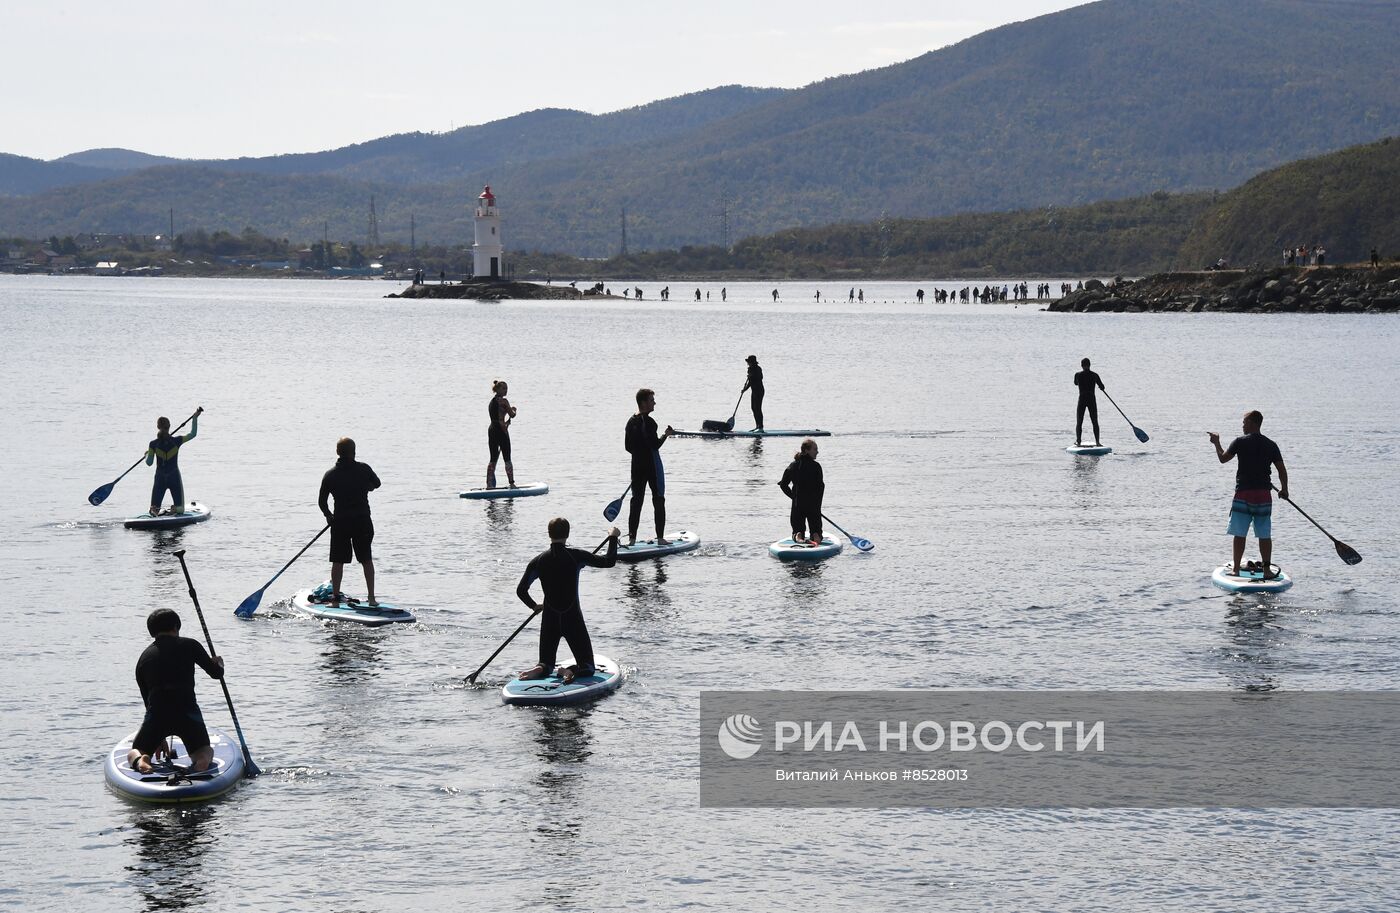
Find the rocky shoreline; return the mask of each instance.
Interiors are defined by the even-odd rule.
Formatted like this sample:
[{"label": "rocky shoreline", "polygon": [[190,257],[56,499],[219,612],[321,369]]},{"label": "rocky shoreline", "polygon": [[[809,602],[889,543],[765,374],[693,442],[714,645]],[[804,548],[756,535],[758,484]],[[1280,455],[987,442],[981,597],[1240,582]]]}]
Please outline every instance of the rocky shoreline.
[{"label": "rocky shoreline", "polygon": [[623,300],[621,296],[609,295],[593,289],[582,290],[570,285],[542,285],[537,283],[499,280],[473,280],[451,283],[426,283],[419,285],[411,285],[400,292],[387,294],[385,298],[428,299],[454,299],[488,301],[513,300],[575,300],[588,299]]},{"label": "rocky shoreline", "polygon": [[1281,267],[1270,269],[1228,270],[1156,274],[1139,280],[1117,280],[1107,284],[1094,280],[1048,306],[1047,311],[1076,312],[1129,312],[1334,313],[1400,313],[1400,266],[1389,265],[1378,268],[1352,266],[1324,267]]}]

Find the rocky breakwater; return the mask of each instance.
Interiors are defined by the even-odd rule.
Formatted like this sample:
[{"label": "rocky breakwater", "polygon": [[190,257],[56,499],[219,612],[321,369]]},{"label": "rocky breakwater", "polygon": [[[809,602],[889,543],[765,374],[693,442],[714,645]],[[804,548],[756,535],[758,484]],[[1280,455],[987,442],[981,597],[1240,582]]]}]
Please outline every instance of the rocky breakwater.
[{"label": "rocky breakwater", "polygon": [[621,300],[620,296],[612,296],[595,287],[583,290],[570,285],[543,285],[538,283],[495,280],[466,280],[461,282],[435,283],[430,282],[419,285],[412,285],[398,293],[390,293],[386,298],[423,299],[459,299],[489,301],[512,300],[574,300],[604,298]]},{"label": "rocky breakwater", "polygon": [[1118,280],[1107,284],[1094,280],[1047,307],[1051,311],[1082,312],[1193,312],[1306,313],[1400,313],[1400,266],[1390,265],[1378,269],[1358,267],[1324,267],[1233,270],[1159,274],[1135,281]]}]

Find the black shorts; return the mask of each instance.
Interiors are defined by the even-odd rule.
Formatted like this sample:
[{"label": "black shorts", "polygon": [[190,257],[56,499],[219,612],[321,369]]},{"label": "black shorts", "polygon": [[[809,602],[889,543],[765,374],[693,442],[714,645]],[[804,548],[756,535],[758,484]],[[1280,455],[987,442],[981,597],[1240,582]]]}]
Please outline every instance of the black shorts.
[{"label": "black shorts", "polygon": [[509,433],[502,430],[494,424],[488,428],[488,448],[491,462],[495,462],[499,455],[504,457],[506,463],[512,463],[511,444]]},{"label": "black shorts", "polygon": [[372,559],[371,547],[374,531],[371,517],[365,516],[340,520],[333,520],[331,526],[330,551],[330,561],[334,563],[348,563],[352,557],[362,564]]},{"label": "black shorts", "polygon": [[210,739],[201,712],[197,709],[188,712],[155,715],[147,714],[133,742],[133,747],[143,754],[149,755],[163,747],[164,740],[169,736],[179,736],[186,750],[190,753],[210,745]]}]

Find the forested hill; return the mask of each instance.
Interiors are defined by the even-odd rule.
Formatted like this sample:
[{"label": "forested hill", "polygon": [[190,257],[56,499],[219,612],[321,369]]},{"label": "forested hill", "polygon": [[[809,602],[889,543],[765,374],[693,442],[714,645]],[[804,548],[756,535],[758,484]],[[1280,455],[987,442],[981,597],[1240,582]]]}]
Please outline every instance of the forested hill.
[{"label": "forested hill", "polygon": [[1400,144],[1400,136],[1275,168],[1222,196],[1188,236],[1175,260],[1178,266],[1192,269],[1221,257],[1238,264],[1281,264],[1283,248],[1317,244],[1327,250],[1329,263],[1365,261],[1374,246],[1386,258],[1400,257]]},{"label": "forested hill", "polygon": [[[377,193],[381,237],[407,238],[410,213],[416,217],[420,241],[469,242],[467,208],[483,183],[493,184],[505,215],[506,245],[599,256],[617,251],[620,207],[627,206],[632,249],[718,242],[720,199],[727,195],[735,236],[757,235],[795,226],[967,212],[1064,206],[1152,193],[1235,187],[1263,169],[1400,132],[1400,56],[1393,53],[1400,28],[1400,2],[1377,0],[1106,0],[997,29],[898,65],[828,80],[689,124],[682,113],[658,132],[618,127],[603,145],[569,132],[567,111],[521,115],[565,139],[531,159],[498,154],[508,139],[479,127],[481,157],[432,137],[406,135],[316,156],[215,163],[211,172],[173,168],[133,173],[140,181],[110,181],[0,202],[0,234],[44,234],[86,230],[155,230],[172,206],[179,224],[303,237],[300,227],[328,220],[335,237],[364,237],[369,192]],[[230,170],[262,172],[220,179]]]}]

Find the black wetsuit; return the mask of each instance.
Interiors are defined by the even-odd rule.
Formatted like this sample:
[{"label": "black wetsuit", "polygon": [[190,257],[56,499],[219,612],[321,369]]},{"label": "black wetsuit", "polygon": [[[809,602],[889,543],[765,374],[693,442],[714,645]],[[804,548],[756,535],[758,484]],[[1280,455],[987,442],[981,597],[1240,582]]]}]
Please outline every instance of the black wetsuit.
[{"label": "black wetsuit", "polygon": [[488,431],[488,444],[491,463],[497,462],[498,456],[503,456],[507,465],[512,462],[510,437],[508,427],[504,427],[510,417],[503,413],[499,397],[493,396],[488,406],[488,413],[490,417],[490,423]]},{"label": "black wetsuit", "polygon": [[762,409],[762,404],[765,393],[762,368],[759,364],[753,363],[748,366],[747,382],[751,393],[751,405],[756,429],[760,430],[764,429],[764,419]]},{"label": "black wetsuit", "polygon": [[625,432],[625,446],[631,457],[631,499],[629,513],[629,538],[635,539],[640,521],[643,497],[647,486],[651,486],[656,529],[661,532],[665,525],[665,485],[664,470],[659,453],[663,440],[658,433],[658,425],[651,416],[637,413],[628,420]]},{"label": "black wetsuit", "polygon": [[823,533],[822,520],[822,502],[824,494],[824,477],[821,465],[813,458],[800,454],[787,468],[778,484],[785,494],[792,499],[790,518],[795,539],[806,530],[813,541],[820,541]]},{"label": "black wetsuit", "polygon": [[[578,595],[578,579],[583,566],[606,568],[616,565],[618,540],[610,537],[607,553],[601,557],[580,549],[568,548],[564,543],[551,543],[550,548],[530,561],[517,587],[517,595],[528,607],[542,609],[539,663],[550,673],[555,667],[558,645],[561,637],[566,640],[573,655],[578,676],[590,675],[594,672],[593,653]],[[543,602],[537,604],[528,591],[536,579],[540,581],[543,592]]]},{"label": "black wetsuit", "polygon": [[[343,563],[350,561],[353,553],[354,559],[363,564],[372,558],[371,545],[374,533],[367,494],[381,486],[379,478],[368,465],[357,461],[340,458],[332,469],[328,470],[323,477],[318,502],[321,512],[328,517],[331,527],[330,562]],[[328,506],[328,496],[334,496],[335,504],[333,516]]]},{"label": "black wetsuit", "polygon": [[1086,410],[1089,412],[1096,445],[1100,440],[1100,428],[1098,418],[1095,388],[1103,389],[1102,381],[1096,372],[1086,369],[1076,373],[1074,377],[1074,384],[1079,388],[1079,393],[1076,411],[1076,443],[1082,443],[1083,418]]},{"label": "black wetsuit", "polygon": [[159,749],[163,740],[170,735],[178,736],[189,753],[208,746],[210,741],[194,691],[194,668],[197,664],[212,678],[222,678],[224,672],[210,657],[201,642],[185,637],[163,634],[156,637],[140,656],[135,669],[136,680],[146,708],[145,717],[133,743],[134,748],[147,755]]}]

